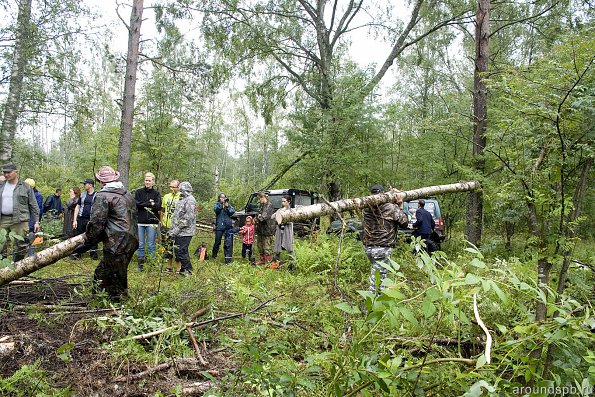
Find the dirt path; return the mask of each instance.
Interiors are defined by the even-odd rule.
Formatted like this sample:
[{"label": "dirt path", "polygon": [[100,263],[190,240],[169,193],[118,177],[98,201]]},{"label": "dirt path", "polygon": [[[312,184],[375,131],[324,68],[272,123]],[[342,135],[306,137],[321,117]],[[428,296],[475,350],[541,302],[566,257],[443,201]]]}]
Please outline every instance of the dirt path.
[{"label": "dirt path", "polygon": [[[84,290],[89,280],[75,282],[65,279],[53,280],[34,280],[12,284],[0,288],[0,377],[9,377],[25,365],[32,365],[39,361],[39,368],[48,372],[53,387],[60,388],[70,387],[76,396],[153,396],[158,390],[168,396],[176,386],[184,396],[200,395],[216,385],[205,377],[206,371],[211,376],[219,377],[231,363],[221,352],[209,357],[209,368],[203,368],[193,359],[173,359],[169,366],[165,362],[164,369],[141,377],[133,376],[150,368],[146,363],[133,362],[126,358],[116,358],[102,347],[112,340],[112,334],[96,327],[95,316],[115,315],[113,311],[91,308],[88,297],[80,296],[78,290]],[[57,351],[62,347],[62,351],[61,358]]]}]

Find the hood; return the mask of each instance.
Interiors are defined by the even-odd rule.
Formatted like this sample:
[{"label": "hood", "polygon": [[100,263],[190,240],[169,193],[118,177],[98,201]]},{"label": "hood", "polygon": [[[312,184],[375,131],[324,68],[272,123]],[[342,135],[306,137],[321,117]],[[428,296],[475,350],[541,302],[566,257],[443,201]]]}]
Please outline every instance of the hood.
[{"label": "hood", "polygon": [[122,183],[123,182],[117,181],[115,182],[111,182],[107,183],[102,187],[101,191],[113,191],[121,189],[125,188],[124,187]]},{"label": "hood", "polygon": [[189,181],[183,181],[185,182],[181,182],[179,186],[180,191],[180,195],[183,197],[186,197],[192,194],[193,191],[192,186]]}]

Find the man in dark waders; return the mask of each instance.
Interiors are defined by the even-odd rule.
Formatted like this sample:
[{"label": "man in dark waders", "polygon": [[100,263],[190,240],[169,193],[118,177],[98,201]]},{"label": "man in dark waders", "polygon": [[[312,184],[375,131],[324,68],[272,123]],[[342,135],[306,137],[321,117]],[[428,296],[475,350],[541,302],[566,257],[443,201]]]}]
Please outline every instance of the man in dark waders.
[{"label": "man in dark waders", "polygon": [[103,184],[102,189],[98,192],[93,205],[85,234],[86,242],[91,243],[103,242],[103,257],[94,272],[94,290],[100,289],[106,291],[111,299],[118,300],[128,296],[127,268],[139,244],[138,235],[136,201],[118,180],[120,176],[119,172],[108,166],[101,166],[95,178]]}]

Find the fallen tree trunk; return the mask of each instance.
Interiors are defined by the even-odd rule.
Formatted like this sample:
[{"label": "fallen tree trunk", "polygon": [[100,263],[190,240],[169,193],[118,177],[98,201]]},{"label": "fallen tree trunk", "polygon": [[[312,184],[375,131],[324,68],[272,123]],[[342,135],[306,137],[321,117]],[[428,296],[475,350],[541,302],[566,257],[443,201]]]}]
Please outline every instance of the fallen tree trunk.
[{"label": "fallen tree trunk", "polygon": [[34,272],[42,268],[52,264],[67,256],[79,245],[85,242],[84,234],[80,234],[57,244],[15,263],[14,268],[6,268],[0,269],[0,286],[4,285]]},{"label": "fallen tree trunk", "polygon": [[445,185],[431,186],[408,191],[400,191],[393,189],[385,193],[350,199],[346,199],[328,203],[322,203],[294,208],[288,210],[276,211],[275,218],[278,224],[285,223],[302,221],[339,212],[343,212],[361,209],[371,206],[375,206],[386,203],[391,202],[407,201],[440,194],[472,191],[480,187],[479,182],[471,181]]},{"label": "fallen tree trunk", "polygon": [[[277,224],[300,221],[340,212],[362,209],[368,206],[374,206],[389,202],[406,201],[439,194],[471,191],[480,188],[479,182],[471,181],[445,185],[432,186],[408,191],[400,191],[393,189],[385,193],[357,198],[337,201],[333,202],[300,207],[288,210],[277,211],[276,216]],[[15,268],[8,268],[0,269],[0,286],[4,285],[54,263],[67,256],[80,244],[84,243],[84,234],[81,234],[53,246],[14,264]]]}]

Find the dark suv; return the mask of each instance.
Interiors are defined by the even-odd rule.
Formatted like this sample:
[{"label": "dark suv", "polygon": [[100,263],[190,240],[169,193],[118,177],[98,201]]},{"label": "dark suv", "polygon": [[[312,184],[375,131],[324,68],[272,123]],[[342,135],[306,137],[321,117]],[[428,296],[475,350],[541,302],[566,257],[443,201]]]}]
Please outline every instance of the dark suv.
[{"label": "dark suv", "polygon": [[[269,199],[272,203],[276,211],[281,207],[281,198],[286,195],[291,197],[291,208],[315,204],[318,203],[318,193],[297,189],[275,189],[264,191],[268,194]],[[231,217],[236,220],[235,226],[242,227],[245,223],[246,216],[255,216],[258,212],[260,204],[257,195],[258,191],[251,194],[251,195],[243,211],[238,211]],[[294,223],[294,233],[299,236],[304,236],[308,234],[313,230],[318,230],[320,223],[320,218],[316,218],[308,221]]]}]

